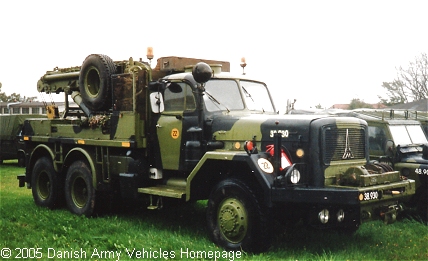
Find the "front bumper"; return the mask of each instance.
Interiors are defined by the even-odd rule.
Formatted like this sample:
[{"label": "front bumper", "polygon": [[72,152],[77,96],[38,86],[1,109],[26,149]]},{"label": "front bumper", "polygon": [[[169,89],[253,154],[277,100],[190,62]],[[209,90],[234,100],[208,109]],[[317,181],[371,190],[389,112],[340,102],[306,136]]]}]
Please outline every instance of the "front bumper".
[{"label": "front bumper", "polygon": [[[415,194],[415,180],[406,180],[387,184],[364,187],[330,186],[321,188],[307,187],[290,187],[272,188],[272,200],[276,205],[290,208],[289,211],[300,211],[301,215],[308,218],[312,222],[324,227],[357,227],[363,222],[371,220],[383,220],[388,223],[394,222],[397,215],[403,209],[402,204],[408,201],[411,196]],[[339,218],[340,214],[344,214],[344,219]],[[322,215],[330,215],[330,217],[326,216],[322,217]]]}]

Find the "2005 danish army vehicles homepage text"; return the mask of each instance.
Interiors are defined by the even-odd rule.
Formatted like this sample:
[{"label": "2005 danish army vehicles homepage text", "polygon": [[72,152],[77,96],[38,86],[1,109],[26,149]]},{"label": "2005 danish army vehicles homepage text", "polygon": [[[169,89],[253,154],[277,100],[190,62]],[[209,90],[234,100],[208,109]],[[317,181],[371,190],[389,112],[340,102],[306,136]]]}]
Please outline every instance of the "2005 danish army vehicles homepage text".
[{"label": "2005 danish army vehicles homepage text", "polygon": [[38,82],[38,91],[50,93],[65,93],[66,101],[70,95],[80,107],[74,109],[68,106],[60,116],[54,108],[49,118],[25,121],[23,131],[26,148],[26,174],[19,176],[20,186],[31,188],[36,205],[54,208],[64,202],[73,214],[92,216],[104,195],[116,195],[124,201],[139,198],[151,209],[161,208],[166,197],[186,202],[207,199],[207,223],[213,242],[229,250],[264,251],[270,246],[275,219],[281,222],[299,219],[319,228],[336,228],[354,231],[364,221],[381,218],[388,222],[394,220],[402,208],[400,203],[415,193],[414,180],[403,180],[399,172],[387,170],[382,164],[368,164],[368,129],[365,121],[355,118],[290,115],[281,115],[277,113],[266,85],[262,82],[243,75],[233,75],[227,72],[230,66],[228,62],[175,57],[160,57],[154,70],[147,62],[132,60],[114,61],[105,55],[88,55],[81,66],[48,71]]}]

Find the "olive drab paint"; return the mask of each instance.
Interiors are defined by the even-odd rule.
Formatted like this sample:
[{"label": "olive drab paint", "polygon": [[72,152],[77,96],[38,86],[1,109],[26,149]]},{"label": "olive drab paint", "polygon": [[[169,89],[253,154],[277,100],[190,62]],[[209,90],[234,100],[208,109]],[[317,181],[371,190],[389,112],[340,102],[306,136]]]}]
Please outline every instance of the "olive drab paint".
[{"label": "olive drab paint", "polygon": [[[132,60],[112,61],[107,55],[88,55],[81,67],[58,68],[43,75],[37,85],[40,92],[62,92],[72,97],[80,108],[67,108],[51,119],[26,119],[22,130],[25,143],[26,173],[18,176],[21,185],[32,189],[36,204],[54,208],[53,202],[47,200],[50,191],[58,192],[58,188],[64,187],[65,200],[71,213],[89,216],[94,215],[98,203],[96,194],[103,192],[119,192],[121,199],[156,209],[164,207],[163,200],[169,198],[185,202],[207,200],[207,224],[211,239],[219,246],[229,250],[265,251],[269,248],[273,230],[270,219],[293,220],[301,219],[313,226],[328,229],[341,228],[355,231],[362,222],[381,219],[388,223],[393,222],[402,210],[402,203],[415,194],[413,179],[403,180],[399,173],[383,165],[369,163],[368,128],[366,121],[352,117],[335,117],[316,115],[278,115],[268,88],[265,83],[247,76],[230,74],[230,62],[180,57],[159,57],[156,67],[152,68],[148,62]],[[98,77],[92,70],[104,71]]]}]

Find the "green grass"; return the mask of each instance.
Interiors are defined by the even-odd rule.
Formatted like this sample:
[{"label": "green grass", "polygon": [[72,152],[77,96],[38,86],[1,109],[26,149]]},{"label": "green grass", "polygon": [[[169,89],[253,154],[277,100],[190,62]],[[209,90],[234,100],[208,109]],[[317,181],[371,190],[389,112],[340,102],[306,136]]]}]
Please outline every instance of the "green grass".
[{"label": "green grass", "polygon": [[[0,249],[11,249],[14,258],[20,249],[23,256],[39,248],[43,260],[116,260],[115,251],[121,251],[120,260],[188,260],[185,255],[181,256],[181,249],[192,251],[224,251],[209,241],[205,220],[205,204],[201,202],[191,205],[174,206],[160,210],[151,211],[145,210],[140,206],[136,206],[124,212],[115,212],[92,218],[73,215],[67,209],[50,210],[38,207],[34,204],[30,190],[18,187],[17,175],[23,173],[25,169],[17,167],[16,161],[6,161],[0,167]],[[387,226],[381,222],[364,223],[354,235],[347,235],[336,232],[312,230],[304,227],[296,227],[286,231],[279,228],[272,247],[268,252],[260,254],[244,254],[239,258],[218,258],[217,260],[387,260],[428,260],[428,227],[418,222],[408,219],[403,219]],[[147,257],[147,254],[155,254],[161,251],[170,258]],[[136,251],[145,252],[145,256],[135,258]],[[134,258],[130,258],[126,251],[134,251]],[[67,253],[77,254],[68,258]],[[200,257],[195,260],[206,260]]]}]

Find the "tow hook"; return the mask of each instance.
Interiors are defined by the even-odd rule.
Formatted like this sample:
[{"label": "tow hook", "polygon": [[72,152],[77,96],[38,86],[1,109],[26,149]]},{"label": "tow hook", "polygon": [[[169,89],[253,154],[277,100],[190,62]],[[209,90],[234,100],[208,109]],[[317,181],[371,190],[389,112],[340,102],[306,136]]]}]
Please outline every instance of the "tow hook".
[{"label": "tow hook", "polygon": [[397,217],[398,213],[403,211],[403,207],[400,205],[392,205],[380,210],[380,215],[383,220],[385,224],[391,224],[395,222]]}]

